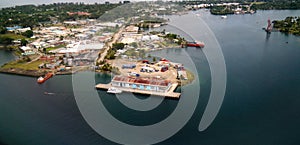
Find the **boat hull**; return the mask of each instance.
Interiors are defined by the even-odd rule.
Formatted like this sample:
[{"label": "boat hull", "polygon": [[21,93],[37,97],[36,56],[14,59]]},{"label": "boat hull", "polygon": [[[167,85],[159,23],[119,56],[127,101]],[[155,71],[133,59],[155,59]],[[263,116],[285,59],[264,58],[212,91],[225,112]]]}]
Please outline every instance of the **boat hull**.
[{"label": "boat hull", "polygon": [[187,43],[186,46],[191,47],[196,47],[203,48],[204,47],[204,43]]},{"label": "boat hull", "polygon": [[53,76],[53,73],[48,73],[43,77],[39,77],[37,81],[38,84],[42,84],[43,83],[49,79]]}]

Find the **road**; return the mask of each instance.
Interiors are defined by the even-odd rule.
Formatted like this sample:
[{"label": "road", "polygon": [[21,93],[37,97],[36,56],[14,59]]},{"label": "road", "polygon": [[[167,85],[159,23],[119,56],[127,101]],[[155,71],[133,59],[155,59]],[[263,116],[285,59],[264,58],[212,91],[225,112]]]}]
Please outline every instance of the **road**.
[{"label": "road", "polygon": [[98,63],[104,60],[105,56],[106,56],[109,49],[112,48],[112,45],[117,42],[120,38],[123,31],[125,27],[126,26],[122,26],[118,32],[114,34],[114,35],[111,41],[105,44],[107,45],[104,46],[104,50],[103,52],[100,56],[97,61]]},{"label": "road", "polygon": [[34,59],[26,63],[28,64],[36,61],[40,59],[40,58],[43,54],[38,51],[36,53],[40,56],[38,56]]}]

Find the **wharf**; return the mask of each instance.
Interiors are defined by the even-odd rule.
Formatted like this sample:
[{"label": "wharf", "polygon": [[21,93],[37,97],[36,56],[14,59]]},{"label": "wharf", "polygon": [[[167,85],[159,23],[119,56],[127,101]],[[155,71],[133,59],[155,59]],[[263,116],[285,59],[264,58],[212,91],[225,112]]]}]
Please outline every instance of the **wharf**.
[{"label": "wharf", "polygon": [[[135,89],[119,87],[114,87],[117,88],[125,92],[137,93],[141,94],[152,95],[161,96],[171,98],[178,99],[180,97],[181,93],[174,92],[174,91],[178,85],[178,83],[174,83],[168,91],[169,92],[162,93],[164,92],[158,92],[150,91]],[[112,88],[111,83],[107,84],[97,84],[95,87],[98,89],[106,89],[106,90],[110,88],[111,86]]]}]

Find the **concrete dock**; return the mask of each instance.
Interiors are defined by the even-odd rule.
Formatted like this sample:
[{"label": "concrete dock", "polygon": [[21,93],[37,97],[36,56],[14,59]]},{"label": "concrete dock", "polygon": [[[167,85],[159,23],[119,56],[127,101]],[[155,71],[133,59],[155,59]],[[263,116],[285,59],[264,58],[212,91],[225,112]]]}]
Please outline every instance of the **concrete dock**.
[{"label": "concrete dock", "polygon": [[[125,92],[137,93],[141,94],[152,95],[161,96],[170,98],[174,98],[176,99],[180,98],[181,93],[174,92],[174,91],[178,85],[178,83],[173,83],[171,87],[166,93],[162,92],[158,92],[143,90],[129,88],[119,87],[114,87]],[[112,87],[111,83],[107,84],[97,84],[95,87],[98,89],[104,89],[108,90],[111,86]]]}]

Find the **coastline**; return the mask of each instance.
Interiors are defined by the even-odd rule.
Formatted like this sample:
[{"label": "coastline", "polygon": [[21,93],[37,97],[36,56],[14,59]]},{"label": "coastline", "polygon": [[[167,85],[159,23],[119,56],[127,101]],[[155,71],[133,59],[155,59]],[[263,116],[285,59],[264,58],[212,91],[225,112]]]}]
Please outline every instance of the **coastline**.
[{"label": "coastline", "polygon": [[[54,70],[35,69],[28,69],[28,70],[21,67],[20,68],[16,66],[14,67],[7,67],[6,65],[16,62],[16,60],[12,60],[12,61],[7,62],[0,66],[0,73],[23,76],[32,77],[38,77],[43,76],[48,72]],[[83,67],[77,67],[70,69],[72,70],[59,71],[55,71],[55,75],[71,75],[77,72],[87,71],[94,71],[87,68],[89,66],[85,66]],[[187,70],[188,78],[188,80],[183,80],[177,79],[176,82],[181,86],[183,86],[192,83],[194,79],[194,74]],[[156,50],[147,50],[146,53],[152,52],[155,51],[160,51],[166,49],[173,49],[182,48],[182,46],[173,44],[165,43],[167,44],[161,45],[161,48]],[[95,73],[111,74],[111,72],[109,71],[94,70]],[[113,41],[112,40],[111,45],[118,40],[119,39],[115,39],[115,41]],[[17,63],[19,65],[25,65],[27,64]],[[118,33],[114,34],[116,35],[120,34]],[[105,55],[101,55],[104,58]],[[116,58],[111,61],[118,59]],[[13,50],[12,53],[15,53]],[[100,52],[102,54],[104,53],[102,51],[102,53]],[[106,47],[109,48],[111,47]]]},{"label": "coastline", "polygon": [[42,76],[46,73],[44,72],[39,72],[35,70],[25,70],[16,68],[14,69],[5,69],[1,68],[0,71],[0,73],[15,75],[25,76],[32,77],[37,77]]},{"label": "coastline", "polygon": [[[85,66],[84,68],[76,66],[77,67],[72,67],[71,70],[59,71],[54,70],[52,69],[54,68],[45,70],[46,69],[40,69],[38,65],[45,63],[42,59],[39,63],[39,57],[42,57],[40,56],[39,56],[35,58],[23,57],[22,59],[21,57],[17,60],[13,60],[5,63],[5,64],[0,67],[0,73],[4,73],[8,74],[25,76],[34,77],[44,76],[47,72],[52,72],[56,74],[57,75],[71,75],[77,72],[89,70],[85,68],[90,66]],[[172,35],[161,36],[163,40],[162,42],[158,42],[157,45],[161,48],[154,50],[147,50],[146,53],[148,52],[155,51],[159,51],[164,49],[181,48],[182,48],[182,42],[181,44],[177,44],[174,40],[186,41],[179,35],[170,33]],[[108,50],[112,49],[113,45],[113,44],[118,42],[122,36],[122,32],[125,31],[125,25],[118,30],[118,32],[113,33],[112,40],[105,44],[103,48],[99,53],[98,57],[95,61],[97,62],[104,61],[106,56],[108,52]],[[93,72],[103,73],[107,73],[108,74],[112,72],[108,71],[100,71],[100,72],[96,70],[96,71]],[[179,78],[178,80],[179,84],[181,84],[181,80]],[[194,80],[189,80],[188,84]],[[5,48],[5,47],[1,46],[0,49]],[[16,53],[16,51],[12,51],[12,53]],[[23,60],[25,58],[30,60]],[[186,79],[182,81],[186,82]],[[174,38],[170,36],[175,36]],[[33,65],[30,64],[33,63]]]}]

